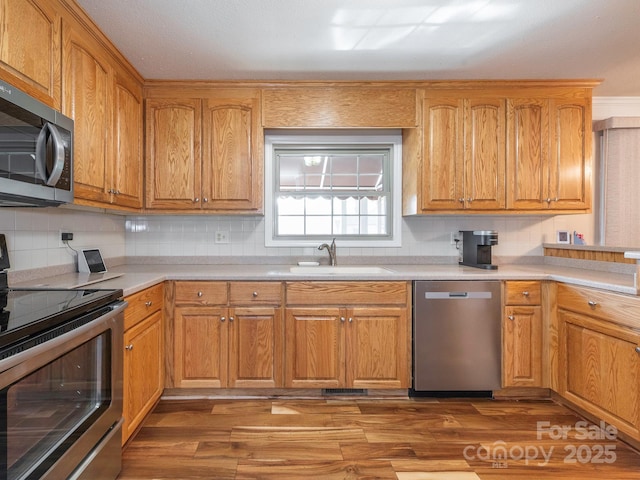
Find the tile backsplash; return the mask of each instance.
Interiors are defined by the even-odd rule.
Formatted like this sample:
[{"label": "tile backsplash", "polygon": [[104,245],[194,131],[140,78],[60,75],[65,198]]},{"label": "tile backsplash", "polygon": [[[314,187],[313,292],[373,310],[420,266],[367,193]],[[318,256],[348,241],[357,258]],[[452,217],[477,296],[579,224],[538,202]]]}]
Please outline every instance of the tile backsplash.
[{"label": "tile backsplash", "polygon": [[[0,233],[6,234],[12,271],[35,269],[60,265],[73,266],[75,261],[74,253],[60,242],[60,231],[74,232],[73,248],[99,247],[105,258],[164,256],[195,256],[310,257],[324,258],[326,252],[319,252],[314,248],[264,247],[264,217],[224,216],[126,216],[69,208],[1,208],[0,213]],[[347,257],[385,257],[402,256],[455,257],[457,253],[454,245],[450,244],[450,233],[458,230],[491,229],[499,231],[499,244],[492,250],[496,257],[530,257],[543,255],[542,242],[555,242],[556,230],[576,230],[584,234],[590,244],[593,239],[593,216],[589,214],[549,216],[432,216],[403,218],[402,246],[395,248],[341,248],[338,241],[338,252],[344,263],[349,263]],[[216,244],[214,240],[216,231],[229,232],[229,244]]]}]

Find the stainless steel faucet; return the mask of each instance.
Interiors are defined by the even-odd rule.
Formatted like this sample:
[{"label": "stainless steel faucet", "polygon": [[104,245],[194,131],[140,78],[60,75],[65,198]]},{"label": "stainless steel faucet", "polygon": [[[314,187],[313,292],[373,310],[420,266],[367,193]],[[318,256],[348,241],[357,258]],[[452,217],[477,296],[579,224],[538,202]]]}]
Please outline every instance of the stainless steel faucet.
[{"label": "stainless steel faucet", "polygon": [[330,263],[331,267],[337,265],[336,247],[335,238],[333,238],[332,242],[330,245],[326,243],[322,244],[318,246],[318,250],[321,250],[326,249],[329,255]]}]

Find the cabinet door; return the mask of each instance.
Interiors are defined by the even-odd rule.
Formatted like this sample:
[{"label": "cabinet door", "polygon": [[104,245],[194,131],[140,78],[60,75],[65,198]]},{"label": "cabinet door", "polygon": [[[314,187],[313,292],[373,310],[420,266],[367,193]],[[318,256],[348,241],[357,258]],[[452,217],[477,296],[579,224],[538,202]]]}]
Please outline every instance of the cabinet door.
[{"label": "cabinet door", "polygon": [[505,318],[503,322],[503,386],[525,386],[538,387],[542,386],[542,325],[541,306],[507,306],[505,310]]},{"label": "cabinet door", "polygon": [[508,99],[507,104],[507,208],[523,210],[547,208],[548,188],[549,142],[549,108],[547,99]]},{"label": "cabinet door", "polygon": [[263,307],[252,307],[242,308],[238,307],[229,309],[229,387],[248,388],[262,387],[267,388],[283,387],[282,367],[283,347],[282,312],[281,308]]},{"label": "cabinet door", "polygon": [[573,99],[569,100],[553,99],[550,104],[551,130],[552,147],[550,156],[549,181],[549,207],[553,209],[585,209],[590,208],[591,179],[590,175],[591,141],[592,143],[590,102],[584,99]]},{"label": "cabinet door", "polygon": [[109,204],[112,174],[110,158],[111,140],[109,134],[111,127],[112,83],[112,72],[104,51],[86,36],[81,35],[65,24],[64,29],[64,50],[63,54],[64,80],[63,110],[66,115],[74,118],[74,196],[80,199]]},{"label": "cabinet door", "polygon": [[344,348],[345,312],[338,308],[287,308],[285,312],[285,318],[286,340],[285,387],[292,388],[336,388],[345,386],[345,355]]},{"label": "cabinet door", "polygon": [[174,341],[175,387],[226,387],[228,370],[227,360],[228,356],[227,308],[195,307],[183,307],[174,309],[175,324]]},{"label": "cabinet door", "polygon": [[201,203],[201,101],[197,99],[146,99],[146,207],[162,209],[200,209]]},{"label": "cabinet door", "polygon": [[505,209],[505,99],[470,99],[465,101],[464,140],[465,186],[464,191],[465,204],[466,208],[475,210],[490,209]]},{"label": "cabinet door", "polygon": [[404,308],[363,308],[348,309],[347,313],[346,386],[356,388],[409,388],[407,333],[407,314]]},{"label": "cabinet door", "polygon": [[559,310],[560,344],[560,392],[564,397],[635,438],[640,439],[640,356],[638,349],[640,342],[640,335],[630,330],[619,327],[611,323],[596,320],[588,316]]},{"label": "cabinet door", "polygon": [[202,207],[210,210],[233,211],[256,211],[262,209],[262,162],[262,132],[259,120],[259,99],[257,94],[250,98],[210,98],[204,101],[203,142]]},{"label": "cabinet door", "polygon": [[114,79],[114,92],[113,147],[113,181],[111,186],[112,202],[117,205],[134,208],[142,208],[143,162],[143,121],[142,88],[136,80],[122,72],[116,72]]},{"label": "cabinet door", "polygon": [[134,327],[125,332],[124,339],[125,350],[124,355],[123,413],[125,422],[123,428],[123,445],[150,411],[163,392],[164,367],[162,314],[159,310]]},{"label": "cabinet door", "polygon": [[51,2],[39,0],[0,0],[0,7],[0,63],[0,78],[24,90],[33,96],[55,108],[60,108],[60,48],[61,42],[60,17],[50,5]]},{"label": "cabinet door", "polygon": [[463,112],[463,100],[456,98],[425,98],[423,105],[424,143],[423,147],[422,190],[422,210],[452,210],[464,208]]}]

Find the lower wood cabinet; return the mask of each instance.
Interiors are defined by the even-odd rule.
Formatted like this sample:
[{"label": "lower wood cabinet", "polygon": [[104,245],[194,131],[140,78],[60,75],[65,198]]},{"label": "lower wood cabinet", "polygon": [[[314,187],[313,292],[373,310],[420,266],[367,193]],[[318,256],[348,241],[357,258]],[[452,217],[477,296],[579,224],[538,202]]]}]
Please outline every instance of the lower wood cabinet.
[{"label": "lower wood cabinet", "polygon": [[564,398],[617,428],[635,439],[640,441],[640,298],[583,288],[566,286],[561,284],[558,289],[559,359],[559,392]]},{"label": "lower wood cabinet", "polygon": [[293,388],[361,388],[385,389],[408,388],[410,373],[407,359],[411,358],[409,341],[410,315],[408,297],[411,288],[404,282],[288,282],[287,287],[287,306],[285,310],[285,322],[286,338],[285,386]]},{"label": "lower wood cabinet", "polygon": [[[176,387],[251,388],[274,388],[283,386],[283,333],[281,301],[282,285],[278,282],[176,282],[176,306],[174,310],[174,382]],[[220,303],[216,306],[209,306],[209,302]]]},{"label": "lower wood cabinet", "polygon": [[129,305],[125,311],[125,317],[123,377],[123,414],[124,420],[122,441],[123,445],[152,409],[161,396],[164,386],[164,362],[163,319],[162,309],[163,303],[163,285],[157,285],[126,298]]},{"label": "lower wood cabinet", "polygon": [[542,370],[542,328],[541,283],[536,281],[507,281],[505,285],[505,303],[503,321],[503,387],[517,386],[534,387],[543,387]]}]

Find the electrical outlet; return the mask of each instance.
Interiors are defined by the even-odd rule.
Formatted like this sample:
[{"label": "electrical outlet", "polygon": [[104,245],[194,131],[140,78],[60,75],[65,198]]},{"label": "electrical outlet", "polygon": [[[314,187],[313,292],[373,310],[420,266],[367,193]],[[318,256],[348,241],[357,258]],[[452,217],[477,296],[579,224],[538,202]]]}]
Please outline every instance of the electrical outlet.
[{"label": "electrical outlet", "polygon": [[450,244],[452,245],[456,245],[458,244],[456,243],[461,241],[461,237],[459,231],[454,231],[456,232],[451,232],[450,239]]},{"label": "electrical outlet", "polygon": [[63,230],[59,230],[58,241],[59,239],[59,247],[65,247],[66,243],[64,242],[72,241],[73,239],[73,233]]},{"label": "electrical outlet", "polygon": [[217,244],[228,244],[229,242],[229,232],[225,231],[216,231],[215,233],[215,237],[214,242]]}]

